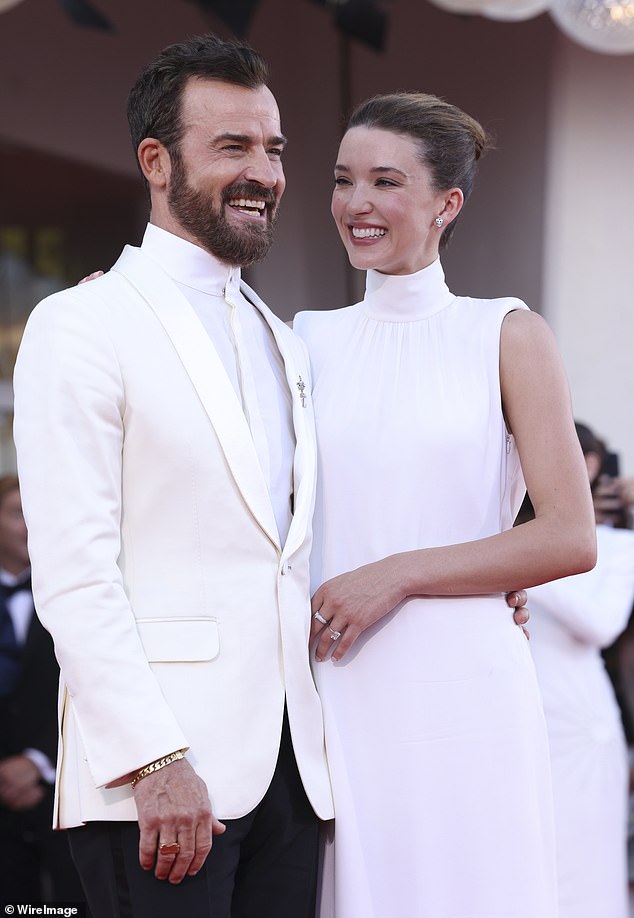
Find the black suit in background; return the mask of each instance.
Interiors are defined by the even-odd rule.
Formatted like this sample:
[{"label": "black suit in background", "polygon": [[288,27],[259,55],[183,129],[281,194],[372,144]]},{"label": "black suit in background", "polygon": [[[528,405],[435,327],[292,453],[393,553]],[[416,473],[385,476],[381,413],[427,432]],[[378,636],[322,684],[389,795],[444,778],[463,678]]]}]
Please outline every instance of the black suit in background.
[{"label": "black suit in background", "polygon": [[[33,809],[15,812],[0,804],[0,902],[84,902],[85,898],[70,855],[66,833],[52,831],[53,786],[44,784],[44,798]],[[59,671],[50,636],[33,612],[25,641],[21,649],[19,674],[14,689],[7,695],[0,698],[0,761],[15,755],[20,755],[27,749],[36,749],[44,753],[54,765],[57,752],[57,696]],[[5,603],[4,593],[0,584],[0,602]]]}]

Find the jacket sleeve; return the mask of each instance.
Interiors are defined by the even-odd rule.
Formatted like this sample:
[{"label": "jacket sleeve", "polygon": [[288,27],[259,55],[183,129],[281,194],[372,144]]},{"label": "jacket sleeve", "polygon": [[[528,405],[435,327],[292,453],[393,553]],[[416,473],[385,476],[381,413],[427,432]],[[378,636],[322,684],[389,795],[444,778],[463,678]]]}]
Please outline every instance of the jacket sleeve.
[{"label": "jacket sleeve", "polygon": [[188,746],[145,657],[119,569],[122,465],[125,407],[125,386],[103,308],[104,291],[112,290],[105,277],[84,294],[81,287],[48,298],[36,307],[27,324],[15,369],[15,438],[23,506],[28,528],[35,604],[40,620],[52,634],[65,685],[71,695],[94,784],[102,786],[173,750]]}]

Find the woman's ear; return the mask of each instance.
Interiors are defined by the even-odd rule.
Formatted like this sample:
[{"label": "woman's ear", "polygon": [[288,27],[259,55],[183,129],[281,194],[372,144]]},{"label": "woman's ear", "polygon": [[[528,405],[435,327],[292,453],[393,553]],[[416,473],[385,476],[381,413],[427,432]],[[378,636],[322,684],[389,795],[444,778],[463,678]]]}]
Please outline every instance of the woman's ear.
[{"label": "woman's ear", "polygon": [[462,208],[464,201],[464,196],[461,188],[455,187],[442,194],[443,206],[438,215],[443,218],[445,224],[451,223],[457,216]]},{"label": "woman's ear", "polygon": [[164,189],[168,182],[171,170],[171,160],[167,150],[160,141],[154,138],[144,138],[138,147],[137,156],[143,174],[150,186],[156,189]]}]

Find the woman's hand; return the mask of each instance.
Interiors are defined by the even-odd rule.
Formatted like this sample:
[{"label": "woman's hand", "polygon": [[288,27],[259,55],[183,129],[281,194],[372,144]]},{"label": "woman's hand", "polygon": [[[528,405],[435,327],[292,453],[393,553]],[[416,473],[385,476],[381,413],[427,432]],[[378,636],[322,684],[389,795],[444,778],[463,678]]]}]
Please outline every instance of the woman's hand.
[{"label": "woman's hand", "polygon": [[[310,642],[317,641],[316,659],[322,662],[333,647],[332,660],[341,660],[362,632],[394,609],[409,594],[403,585],[407,582],[406,568],[408,561],[405,555],[394,555],[338,576],[322,584],[313,596],[311,604],[312,617]],[[529,621],[529,614],[525,606],[527,595],[523,589],[506,593],[506,600],[509,607],[514,610],[514,620],[528,638],[529,634],[524,625]]]},{"label": "woman's hand", "polygon": [[399,563],[398,554],[364,566],[329,580],[320,586],[312,598],[311,607],[313,615],[311,627],[311,644],[317,637],[316,658],[321,662],[333,646],[332,660],[341,660],[362,632],[392,610],[406,595],[402,587],[404,580],[398,573]]}]

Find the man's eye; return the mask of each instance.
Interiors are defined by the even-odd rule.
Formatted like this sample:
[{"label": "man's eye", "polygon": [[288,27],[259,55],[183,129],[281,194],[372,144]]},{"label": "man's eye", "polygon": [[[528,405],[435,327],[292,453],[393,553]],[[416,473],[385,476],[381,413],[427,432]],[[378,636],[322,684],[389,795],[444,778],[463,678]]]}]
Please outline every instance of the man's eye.
[{"label": "man's eye", "polygon": [[270,155],[277,158],[281,158],[283,153],[283,149],[281,148],[273,148],[269,150],[269,155]]}]

